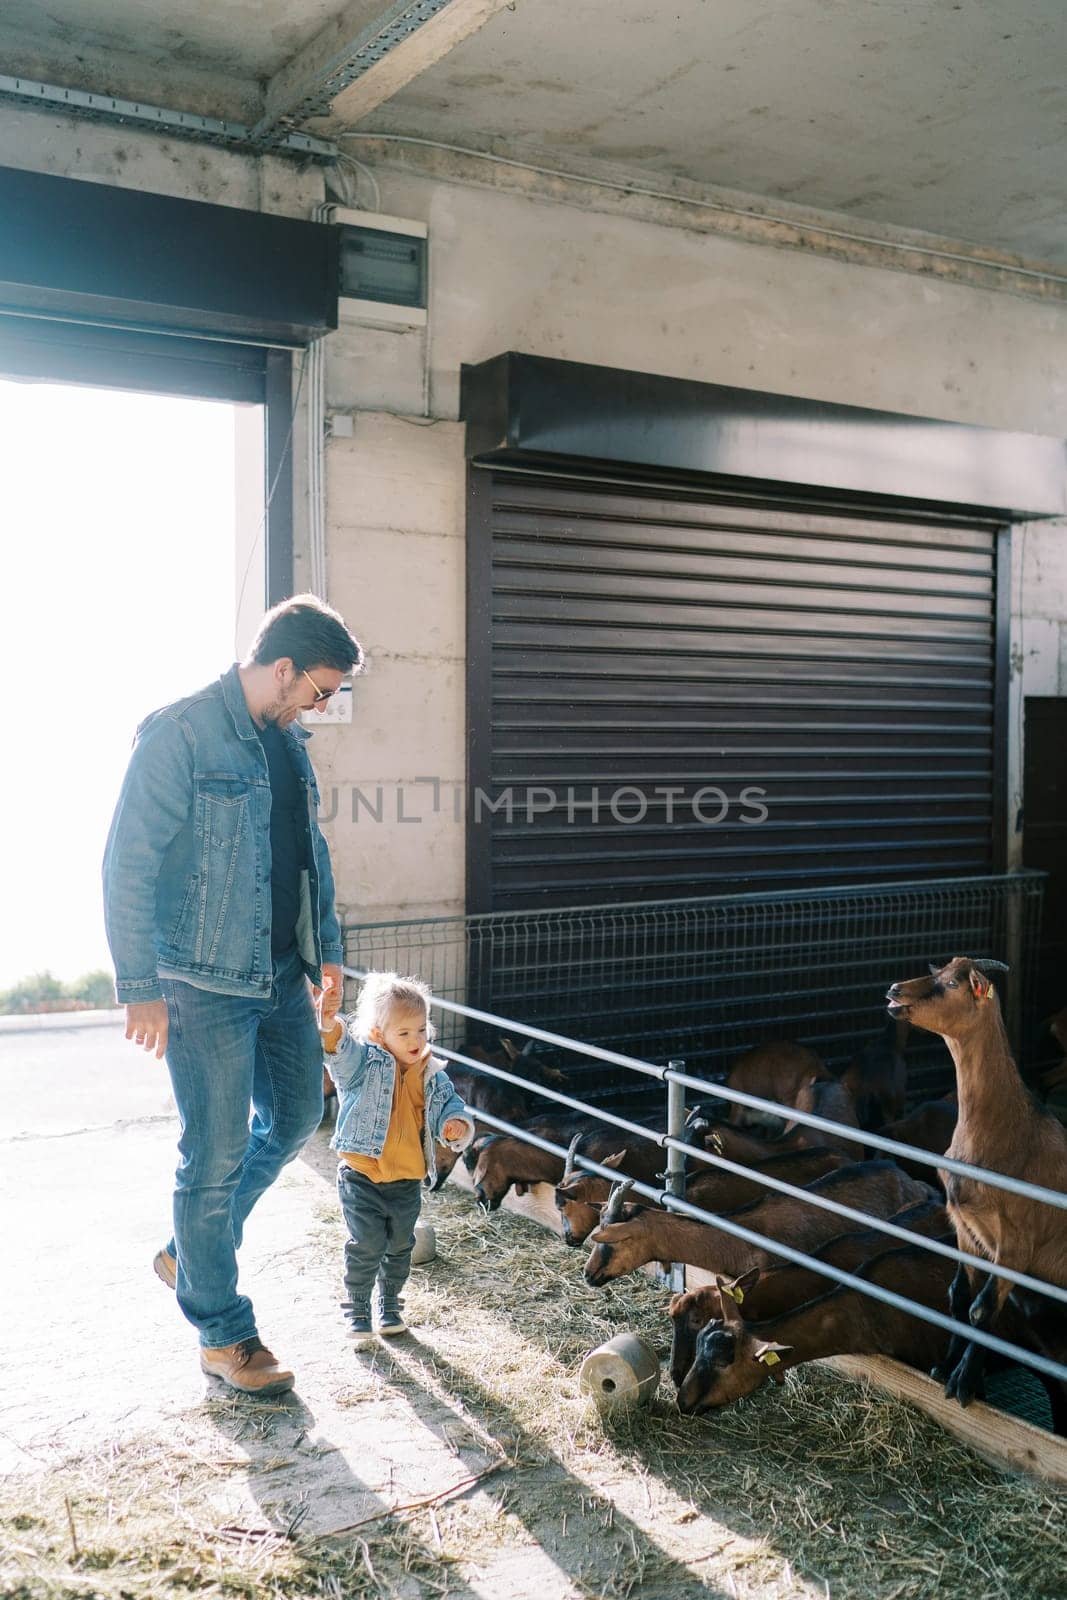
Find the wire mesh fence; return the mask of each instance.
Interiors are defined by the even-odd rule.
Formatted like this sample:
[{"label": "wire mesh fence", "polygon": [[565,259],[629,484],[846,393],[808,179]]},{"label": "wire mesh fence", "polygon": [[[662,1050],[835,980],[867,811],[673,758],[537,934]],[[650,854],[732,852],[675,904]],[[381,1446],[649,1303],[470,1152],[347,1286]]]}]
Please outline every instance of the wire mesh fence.
[{"label": "wire mesh fence", "polygon": [[[417,972],[442,997],[646,1060],[684,1057],[696,1074],[714,1079],[744,1049],[777,1037],[798,1040],[813,1047],[832,1068],[840,1069],[885,1027],[885,988],[960,954],[1005,960],[1013,970],[1003,986],[1005,1018],[1024,1067],[1033,1021],[1033,989],[1044,874],[1024,872],[996,876],[399,921],[348,927],[345,958],[351,966]],[[910,1100],[939,1096],[952,1084],[952,1065],[942,1042],[928,1035],[912,1038],[907,1057]],[[647,1094],[646,1086],[607,1064],[587,1059],[568,1066],[584,1097],[596,1103]],[[478,1036],[451,1013],[442,1024],[444,1044]]]}]

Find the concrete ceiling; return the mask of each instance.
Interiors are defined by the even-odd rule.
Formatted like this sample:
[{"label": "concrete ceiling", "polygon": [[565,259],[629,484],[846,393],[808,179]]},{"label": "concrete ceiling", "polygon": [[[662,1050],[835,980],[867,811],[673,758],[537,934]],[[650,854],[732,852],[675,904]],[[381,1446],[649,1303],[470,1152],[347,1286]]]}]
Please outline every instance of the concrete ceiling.
[{"label": "concrete ceiling", "polygon": [[667,6],[624,0],[593,8],[564,0],[531,0],[498,16],[365,121],[363,126],[506,150],[535,144],[565,167],[569,158],[595,159],[891,224],[954,236],[1040,258],[1067,260],[1067,6],[1057,0],[793,0],[674,0]]},{"label": "concrete ceiling", "polygon": [[[333,118],[312,127],[397,133],[527,157],[587,173],[603,162],[644,182],[675,178],[846,215],[861,222],[919,229],[1067,266],[1067,9],[1061,0],[795,0],[585,0],[452,0],[473,19],[375,107],[341,94]],[[0,73],[23,73],[63,84],[254,121],[277,84],[314,61],[319,41],[330,46],[387,8],[381,0],[148,0],[47,0],[7,0],[0,25]]]},{"label": "concrete ceiling", "polygon": [[158,61],[215,70],[235,70],[242,78],[267,79],[310,40],[339,10],[338,0],[221,0],[200,4],[164,0],[46,0],[4,0],[1,37],[5,45],[20,39],[42,51],[51,45],[59,56],[82,49],[144,54]]}]

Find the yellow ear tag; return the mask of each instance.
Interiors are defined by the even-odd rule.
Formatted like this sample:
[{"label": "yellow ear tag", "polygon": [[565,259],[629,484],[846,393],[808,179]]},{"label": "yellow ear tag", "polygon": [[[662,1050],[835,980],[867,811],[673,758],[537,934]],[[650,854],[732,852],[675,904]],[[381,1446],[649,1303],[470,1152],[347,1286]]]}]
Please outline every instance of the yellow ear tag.
[{"label": "yellow ear tag", "polygon": [[717,1132],[712,1134],[712,1147],[713,1153],[722,1155],[723,1149],[723,1144],[721,1136]]},{"label": "yellow ear tag", "polygon": [[758,1358],[760,1362],[768,1366],[772,1366],[780,1363],[780,1357],[777,1352],[771,1351],[764,1351]]},{"label": "yellow ear tag", "polygon": [[726,1289],[726,1293],[739,1305],[743,1303],[744,1297],[744,1293],[739,1287],[735,1286]]}]

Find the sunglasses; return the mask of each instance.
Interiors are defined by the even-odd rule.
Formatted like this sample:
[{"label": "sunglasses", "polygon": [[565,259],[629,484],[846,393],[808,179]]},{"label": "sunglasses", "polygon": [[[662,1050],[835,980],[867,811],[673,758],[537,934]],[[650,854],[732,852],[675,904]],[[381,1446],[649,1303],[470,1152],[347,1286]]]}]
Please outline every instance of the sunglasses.
[{"label": "sunglasses", "polygon": [[311,685],[315,692],[315,698],[313,704],[318,705],[326,702],[338,691],[334,690],[321,690],[310,675],[305,669],[301,669],[303,675]]}]

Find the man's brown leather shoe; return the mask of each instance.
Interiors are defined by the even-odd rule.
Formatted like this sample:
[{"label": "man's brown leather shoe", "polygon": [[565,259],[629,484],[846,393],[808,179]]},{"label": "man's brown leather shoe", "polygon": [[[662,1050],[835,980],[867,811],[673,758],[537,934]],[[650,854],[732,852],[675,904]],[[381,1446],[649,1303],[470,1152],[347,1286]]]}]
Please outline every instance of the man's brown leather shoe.
[{"label": "man's brown leather shoe", "polygon": [[201,1369],[206,1375],[217,1378],[239,1392],[266,1396],[279,1394],[292,1389],[295,1379],[293,1373],[281,1367],[274,1356],[256,1336],[229,1346],[211,1349],[201,1347],[200,1356]]},{"label": "man's brown leather shoe", "polygon": [[156,1274],[165,1285],[173,1291],[176,1287],[176,1276],[177,1264],[176,1259],[165,1250],[160,1250],[153,1259],[153,1267]]}]

